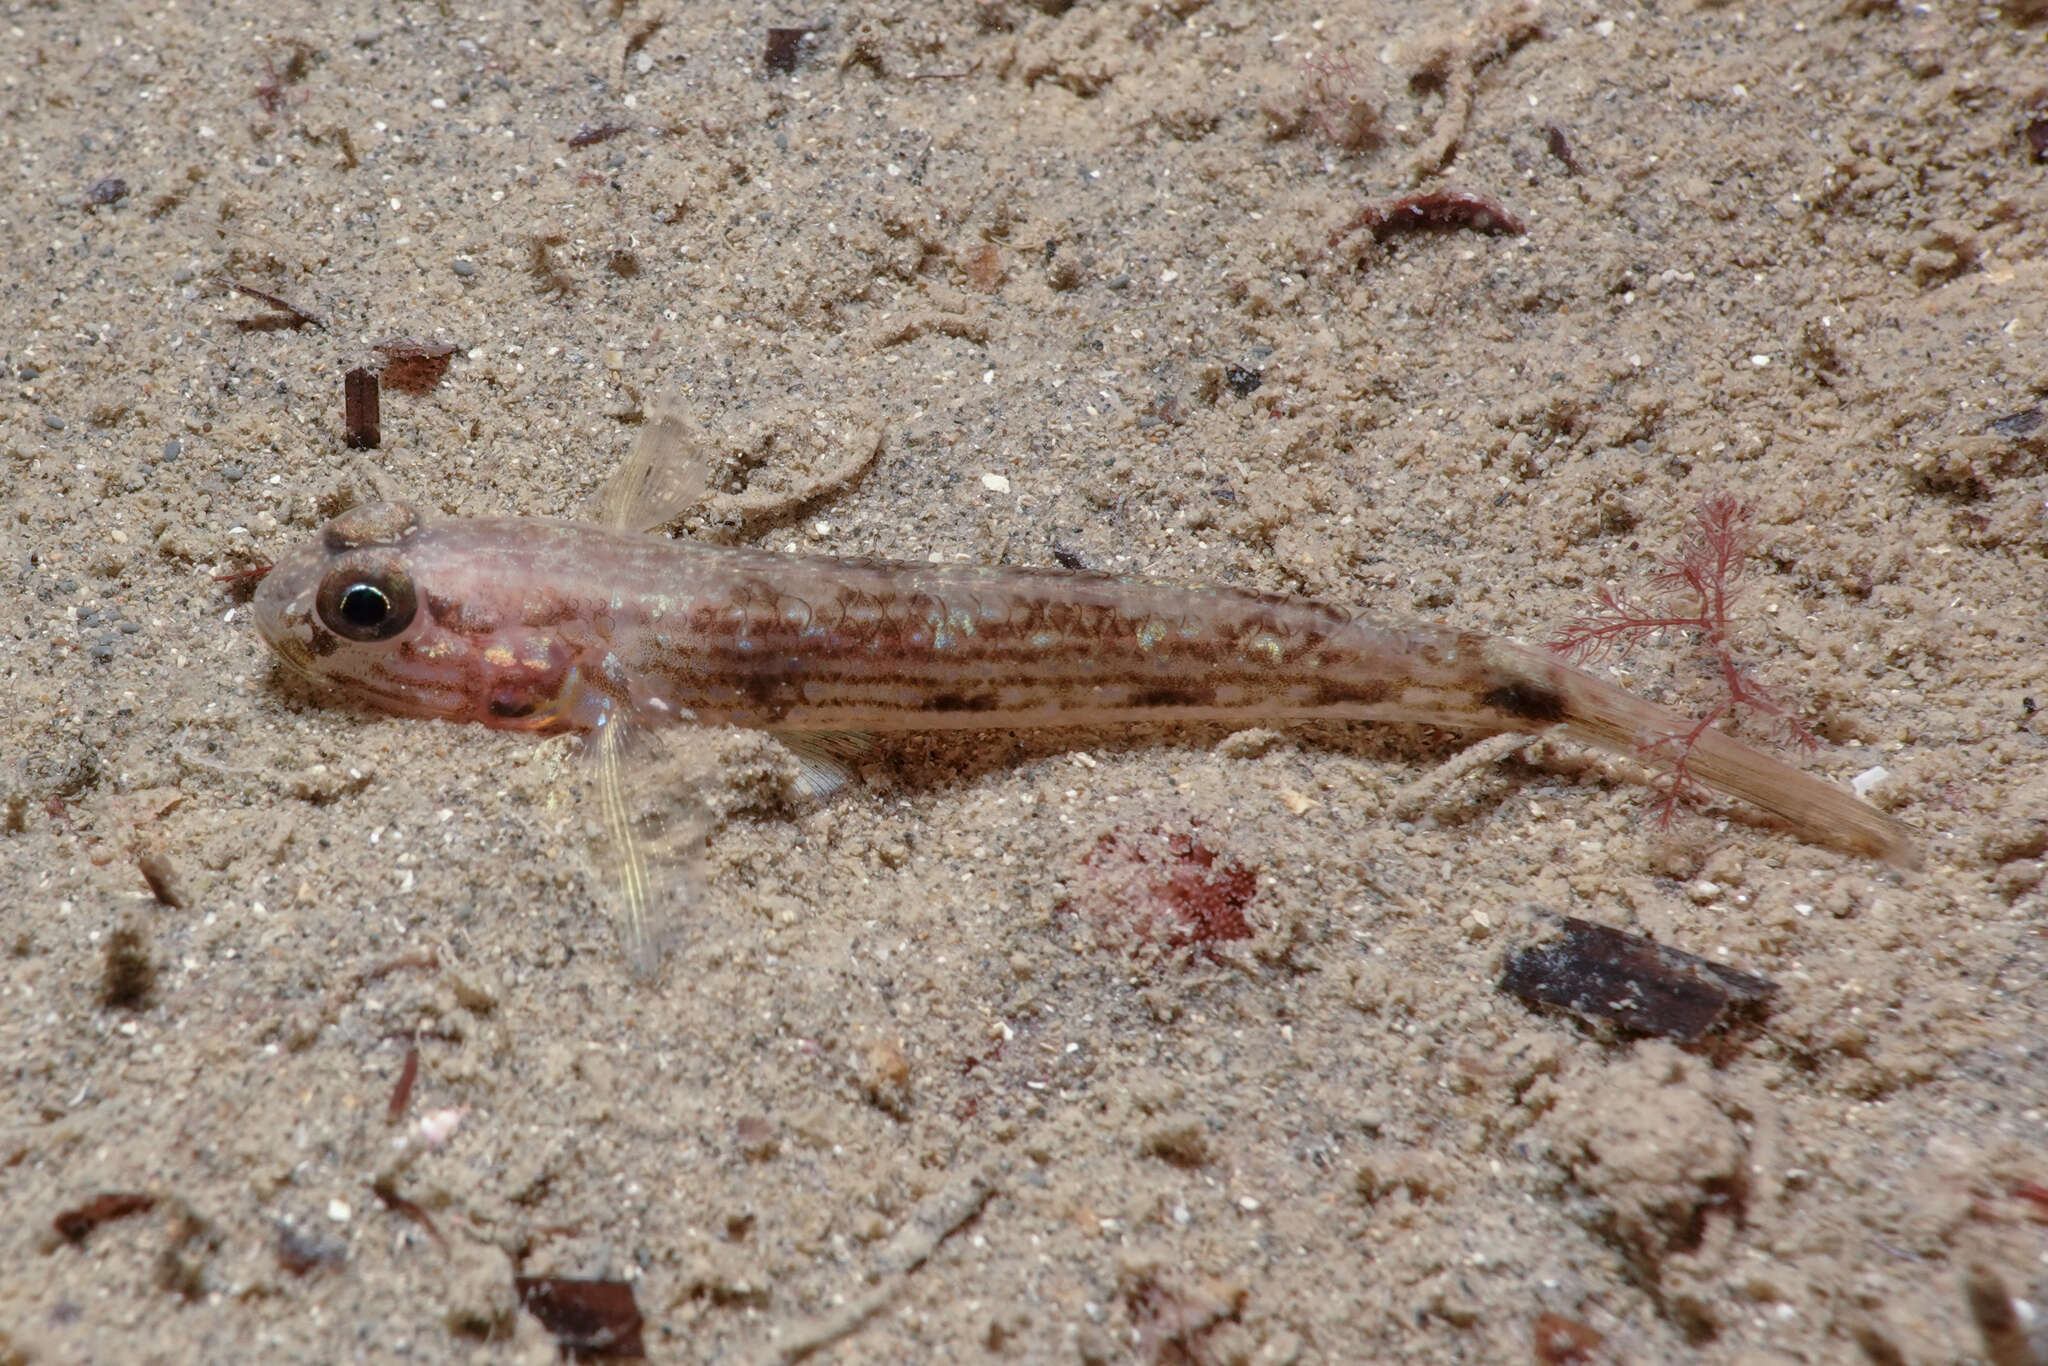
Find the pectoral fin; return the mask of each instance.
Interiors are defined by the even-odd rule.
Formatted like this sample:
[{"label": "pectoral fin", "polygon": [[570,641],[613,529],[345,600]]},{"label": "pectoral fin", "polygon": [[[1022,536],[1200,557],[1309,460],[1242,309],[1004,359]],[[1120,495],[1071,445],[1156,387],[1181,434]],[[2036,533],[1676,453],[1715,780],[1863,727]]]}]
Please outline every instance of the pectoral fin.
[{"label": "pectoral fin", "polygon": [[592,865],[633,975],[645,981],[655,976],[697,885],[693,863],[710,823],[700,801],[664,770],[665,750],[651,733],[613,710],[588,734],[586,752],[592,768],[596,834],[591,853]]}]

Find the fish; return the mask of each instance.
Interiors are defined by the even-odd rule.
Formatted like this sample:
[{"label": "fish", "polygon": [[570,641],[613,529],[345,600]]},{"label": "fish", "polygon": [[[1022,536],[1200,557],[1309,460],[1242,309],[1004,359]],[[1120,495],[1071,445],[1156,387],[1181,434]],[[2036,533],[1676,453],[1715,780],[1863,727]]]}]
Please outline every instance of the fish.
[{"label": "fish", "polygon": [[1158,721],[1266,726],[1308,721],[1409,722],[1479,732],[1559,735],[1661,767],[1779,818],[1805,839],[1909,869],[1922,860],[1911,830],[1855,795],[1710,726],[1703,727],[1553,655],[1500,637],[1424,622],[1378,620],[1326,602],[1225,586],[1196,587],[1071,569],[892,562],[706,544],[656,534],[703,494],[705,465],[680,415],[651,417],[629,458],[577,518],[430,518],[407,502],[374,502],[346,511],[271,566],[252,602],[258,633],[288,668],[385,713],[549,734],[581,732],[597,765],[599,802],[616,848],[628,952],[646,963],[649,876],[634,845],[623,761],[637,736],[680,725],[754,727],[782,737],[798,754],[806,792],[829,794],[873,734],[910,731],[1100,726]]}]

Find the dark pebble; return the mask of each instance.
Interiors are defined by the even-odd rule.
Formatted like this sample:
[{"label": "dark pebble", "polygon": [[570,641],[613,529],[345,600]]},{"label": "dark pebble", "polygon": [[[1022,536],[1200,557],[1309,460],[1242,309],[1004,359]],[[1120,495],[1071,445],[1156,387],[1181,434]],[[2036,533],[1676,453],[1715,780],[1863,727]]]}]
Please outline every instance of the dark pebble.
[{"label": "dark pebble", "polygon": [[246,477],[247,471],[243,466],[232,464],[221,466],[220,477],[229,482],[237,482]]},{"label": "dark pebble", "polygon": [[64,419],[54,414],[45,414],[43,418],[45,427],[51,430],[59,431],[64,430],[66,424]]},{"label": "dark pebble", "polygon": [[1989,429],[2016,440],[2025,438],[2041,427],[2048,417],[2039,406],[2005,415],[1989,423]]},{"label": "dark pebble", "polygon": [[39,377],[42,372],[39,367],[32,365],[22,365],[17,372],[17,378],[23,381],[32,381]]},{"label": "dark pebble", "polygon": [[167,462],[174,461],[180,456],[182,449],[181,442],[175,438],[165,442],[160,453],[160,459]]},{"label": "dark pebble", "polygon": [[457,260],[451,263],[451,270],[460,277],[469,278],[475,275],[475,263],[465,260]]}]

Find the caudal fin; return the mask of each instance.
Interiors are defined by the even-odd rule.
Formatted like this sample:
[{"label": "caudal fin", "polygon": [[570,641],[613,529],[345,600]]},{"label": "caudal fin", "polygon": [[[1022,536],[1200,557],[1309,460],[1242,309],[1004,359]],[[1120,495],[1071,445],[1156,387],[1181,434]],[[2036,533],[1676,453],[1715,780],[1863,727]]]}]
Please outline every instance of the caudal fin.
[{"label": "caudal fin", "polygon": [[[1698,730],[1677,715],[1575,667],[1521,646],[1491,641],[1488,662],[1498,675],[1517,680],[1513,685],[1559,701],[1554,719],[1574,738],[1669,769],[1681,757],[1688,778],[1778,816],[1809,840],[1873,857],[1905,870],[1922,867],[1922,854],[1908,827],[1856,796],[1710,727]],[[1539,730],[1544,727],[1523,716],[1512,729]]]}]

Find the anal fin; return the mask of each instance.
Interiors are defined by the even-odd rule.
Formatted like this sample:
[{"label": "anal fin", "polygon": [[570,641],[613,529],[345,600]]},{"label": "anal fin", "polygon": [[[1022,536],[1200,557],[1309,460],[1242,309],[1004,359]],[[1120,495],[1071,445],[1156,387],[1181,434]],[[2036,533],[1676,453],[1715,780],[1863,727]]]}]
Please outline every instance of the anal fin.
[{"label": "anal fin", "polygon": [[775,735],[795,756],[799,765],[798,788],[805,795],[819,801],[832,796],[852,780],[854,767],[872,751],[874,739],[868,732],[846,731],[775,731]]}]

